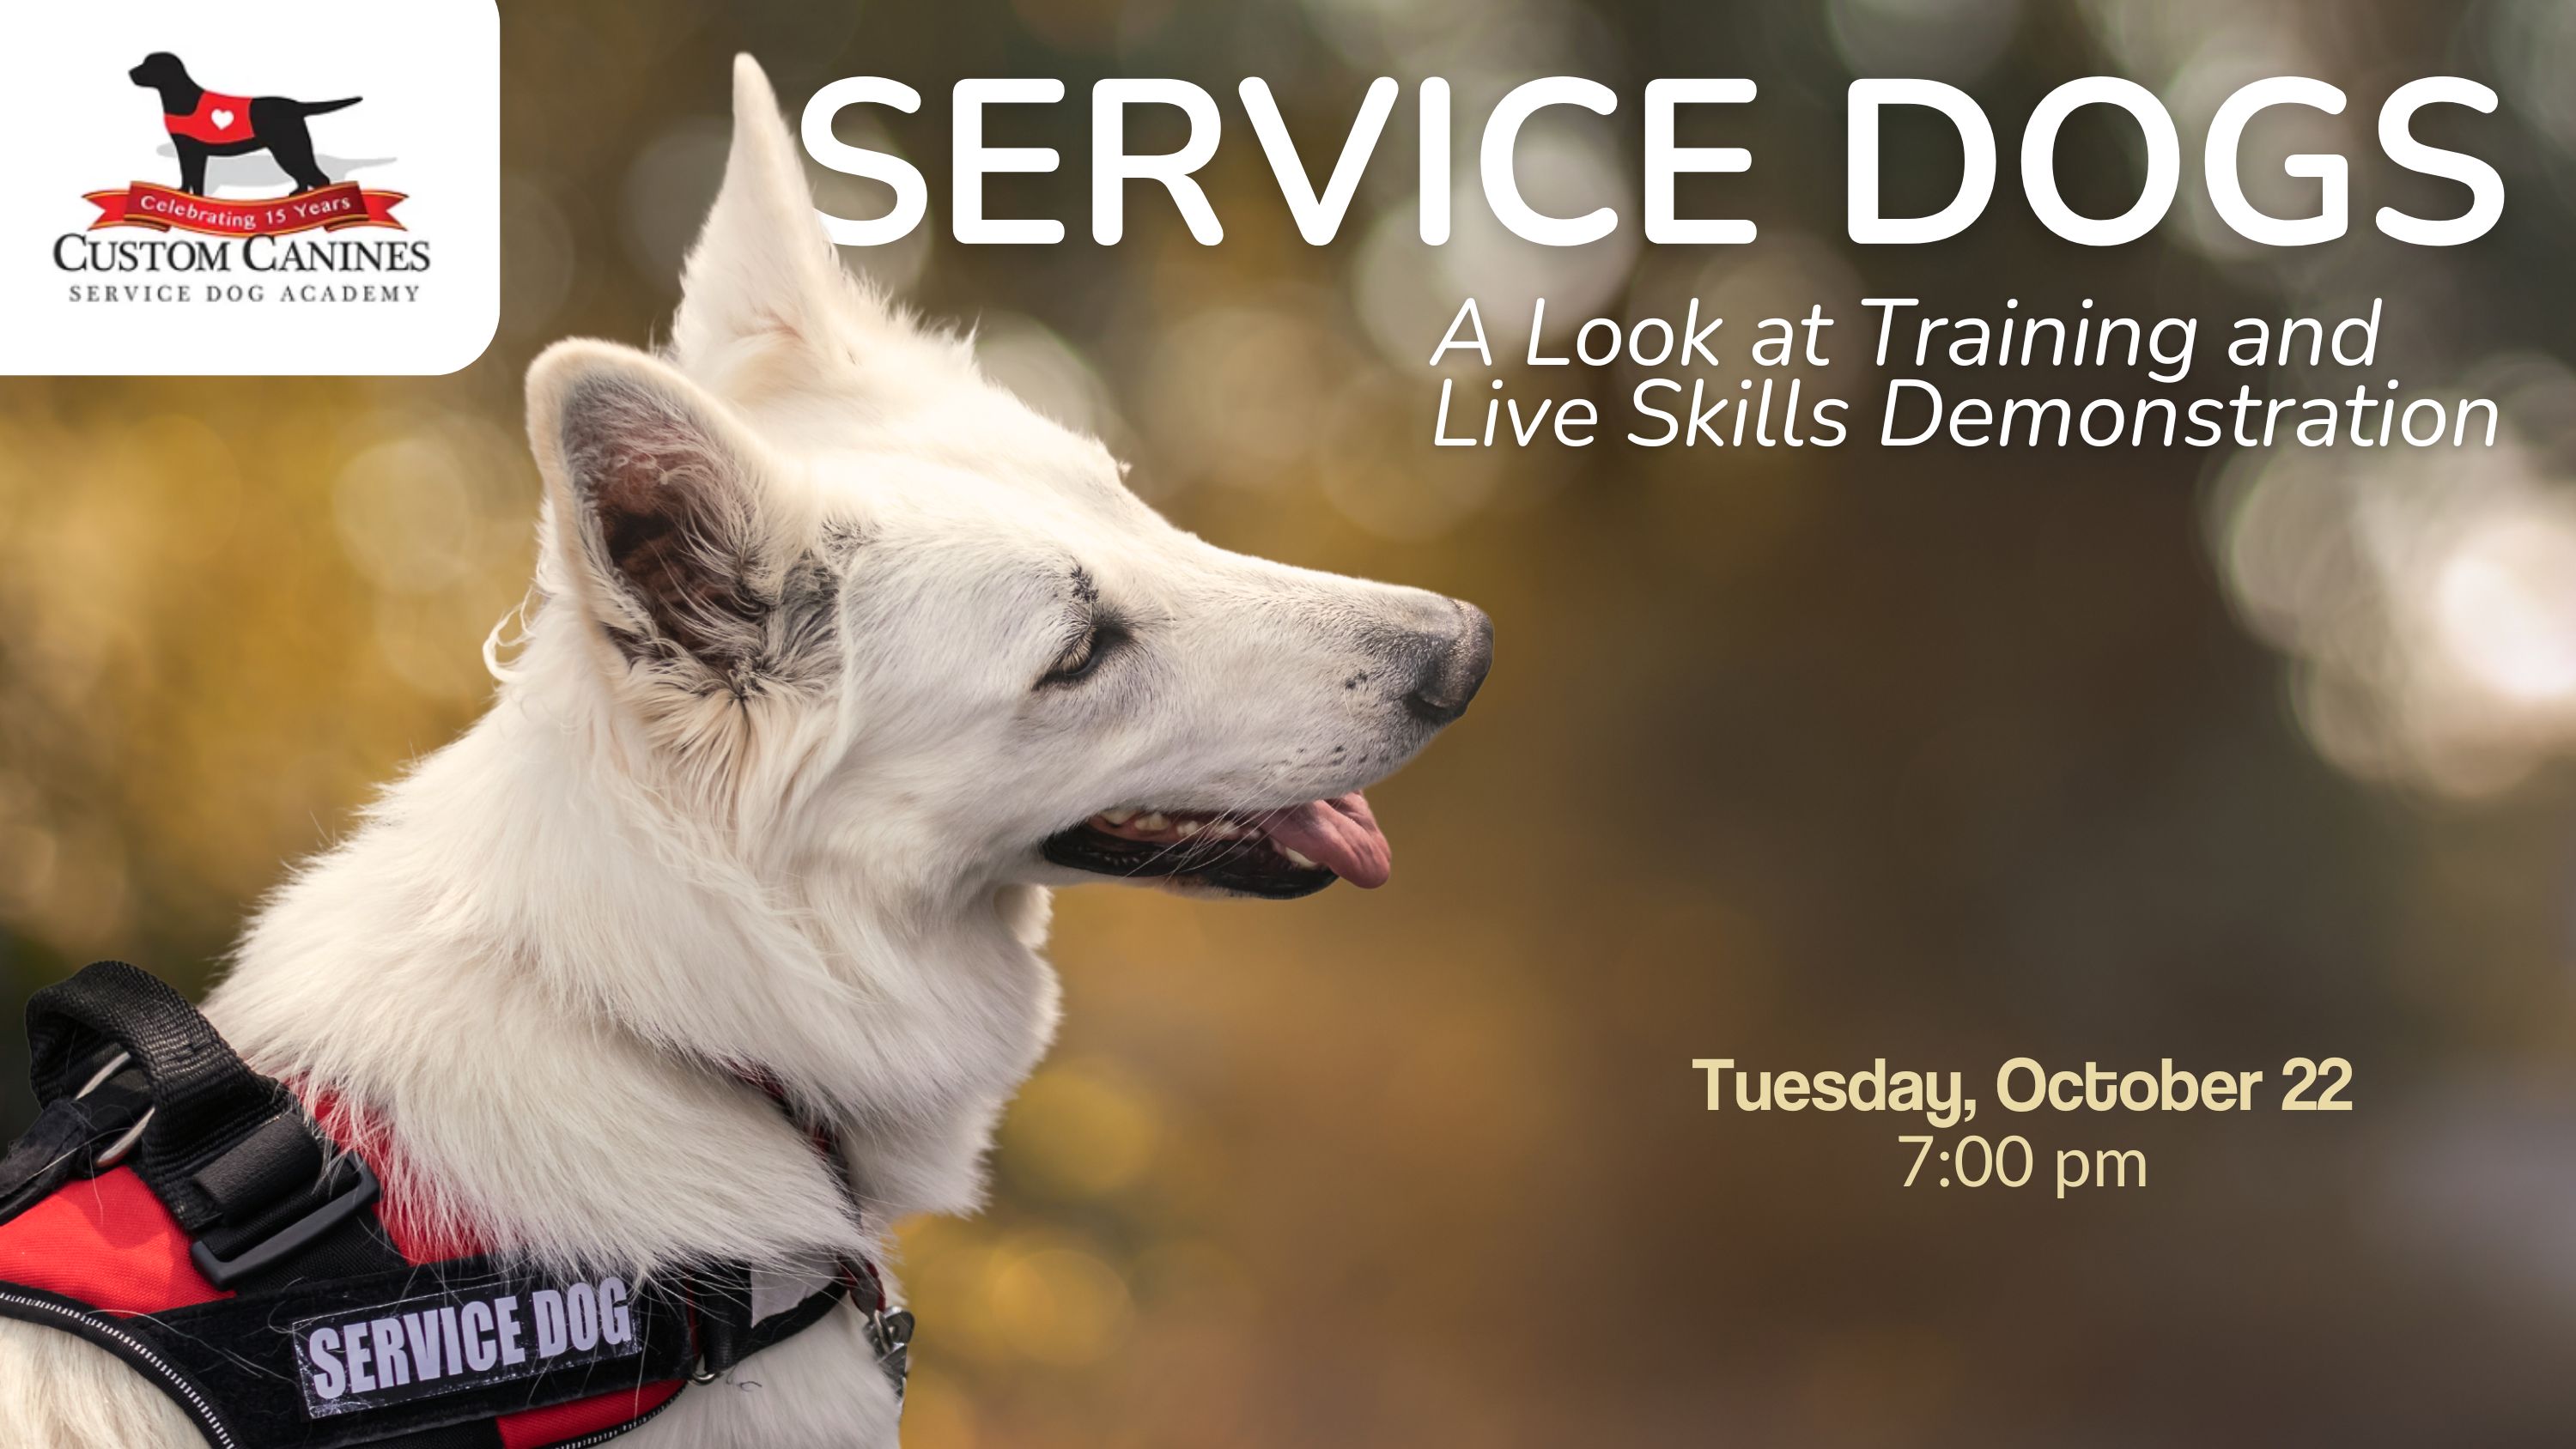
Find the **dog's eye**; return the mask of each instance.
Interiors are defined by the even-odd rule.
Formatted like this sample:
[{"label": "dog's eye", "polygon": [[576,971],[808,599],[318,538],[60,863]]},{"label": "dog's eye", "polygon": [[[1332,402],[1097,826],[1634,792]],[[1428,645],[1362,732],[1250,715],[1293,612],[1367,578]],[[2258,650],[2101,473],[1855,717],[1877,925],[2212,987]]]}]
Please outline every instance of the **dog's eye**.
[{"label": "dog's eye", "polygon": [[1075,684],[1089,677],[1127,636],[1116,625],[1096,620],[1087,623],[1079,636],[1059,655],[1039,681],[1040,687]]}]

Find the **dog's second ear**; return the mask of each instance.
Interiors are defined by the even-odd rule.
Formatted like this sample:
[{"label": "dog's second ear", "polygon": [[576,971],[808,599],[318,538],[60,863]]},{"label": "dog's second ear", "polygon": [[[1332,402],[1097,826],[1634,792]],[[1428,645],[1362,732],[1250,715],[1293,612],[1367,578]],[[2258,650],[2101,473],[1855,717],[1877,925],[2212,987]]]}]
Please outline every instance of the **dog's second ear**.
[{"label": "dog's second ear", "polygon": [[701,668],[738,695],[778,668],[791,631],[778,626],[791,564],[803,555],[795,491],[783,486],[782,469],[720,401],[653,357],[609,344],[572,340],[547,350],[528,374],[531,439],[548,487],[546,530],[550,566],[573,573],[572,586],[627,661]]},{"label": "dog's second ear", "polygon": [[703,229],[685,264],[682,302],[674,321],[673,348],[691,371],[713,376],[729,369],[732,350],[743,345],[818,347],[866,301],[847,284],[815,209],[795,140],[787,129],[776,95],[756,61],[744,54],[735,61],[733,132],[724,178]]}]

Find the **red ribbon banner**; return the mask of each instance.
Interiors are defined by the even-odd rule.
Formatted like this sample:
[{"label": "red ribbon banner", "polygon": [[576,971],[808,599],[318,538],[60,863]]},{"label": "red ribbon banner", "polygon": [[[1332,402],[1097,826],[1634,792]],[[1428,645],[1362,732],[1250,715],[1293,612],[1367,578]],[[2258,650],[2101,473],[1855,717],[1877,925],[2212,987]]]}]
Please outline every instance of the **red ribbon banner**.
[{"label": "red ribbon banner", "polygon": [[290,197],[253,200],[224,200],[193,195],[163,186],[138,181],[125,190],[86,193],[86,199],[102,211],[89,230],[122,225],[224,236],[280,235],[316,229],[340,230],[355,227],[405,228],[392,215],[392,206],[406,199],[405,193],[363,190],[356,182],[343,182]]}]

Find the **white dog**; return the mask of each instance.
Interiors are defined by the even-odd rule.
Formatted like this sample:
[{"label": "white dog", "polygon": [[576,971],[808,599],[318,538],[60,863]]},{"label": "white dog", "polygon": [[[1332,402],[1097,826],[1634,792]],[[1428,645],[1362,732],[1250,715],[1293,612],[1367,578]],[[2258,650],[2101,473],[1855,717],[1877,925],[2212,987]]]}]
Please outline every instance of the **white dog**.
[{"label": "white dog", "polygon": [[[1456,600],[1239,557],[1173,529],[1128,492],[1112,457],[980,379],[965,345],[918,329],[843,275],[817,221],[771,87],[741,59],[728,174],[694,253],[667,356],[572,340],[539,357],[528,377],[528,422],[547,491],[533,607],[490,714],[391,788],[353,837],[305,867],[260,912],[207,1012],[255,1067],[351,1106],[401,1161],[404,1209],[550,1263],[664,1268],[717,1258],[795,1269],[877,1249],[888,1224],[910,1213],[972,1211],[994,1119],[1050,1042],[1059,990],[1041,953],[1050,887],[1103,875],[1275,898],[1386,877],[1387,847],[1360,795],[1466,707],[1491,654],[1485,617]],[[740,1381],[692,1388],[624,1442],[691,1449],[893,1445],[899,1405],[852,1311],[750,1360]],[[0,1321],[0,1446],[184,1449],[201,1441],[159,1393],[72,1335]],[[743,1076],[759,1072],[840,1132],[863,1212],[801,1134]]]}]

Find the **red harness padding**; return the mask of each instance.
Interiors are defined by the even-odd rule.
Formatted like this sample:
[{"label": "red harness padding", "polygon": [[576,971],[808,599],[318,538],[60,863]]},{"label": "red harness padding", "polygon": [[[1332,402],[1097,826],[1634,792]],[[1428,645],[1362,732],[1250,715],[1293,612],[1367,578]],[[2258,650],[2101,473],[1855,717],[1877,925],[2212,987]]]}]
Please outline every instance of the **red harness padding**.
[{"label": "red harness padding", "polygon": [[202,94],[195,109],[188,114],[164,113],[165,126],[169,134],[212,144],[226,144],[250,140],[255,134],[251,118],[251,102],[249,98],[207,92]]},{"label": "red harness padding", "polygon": [[119,1167],[82,1182],[68,1184],[0,1227],[0,1281],[37,1287],[118,1315],[146,1314],[232,1297],[206,1280],[189,1259],[190,1239],[168,1210],[130,1167]]}]

